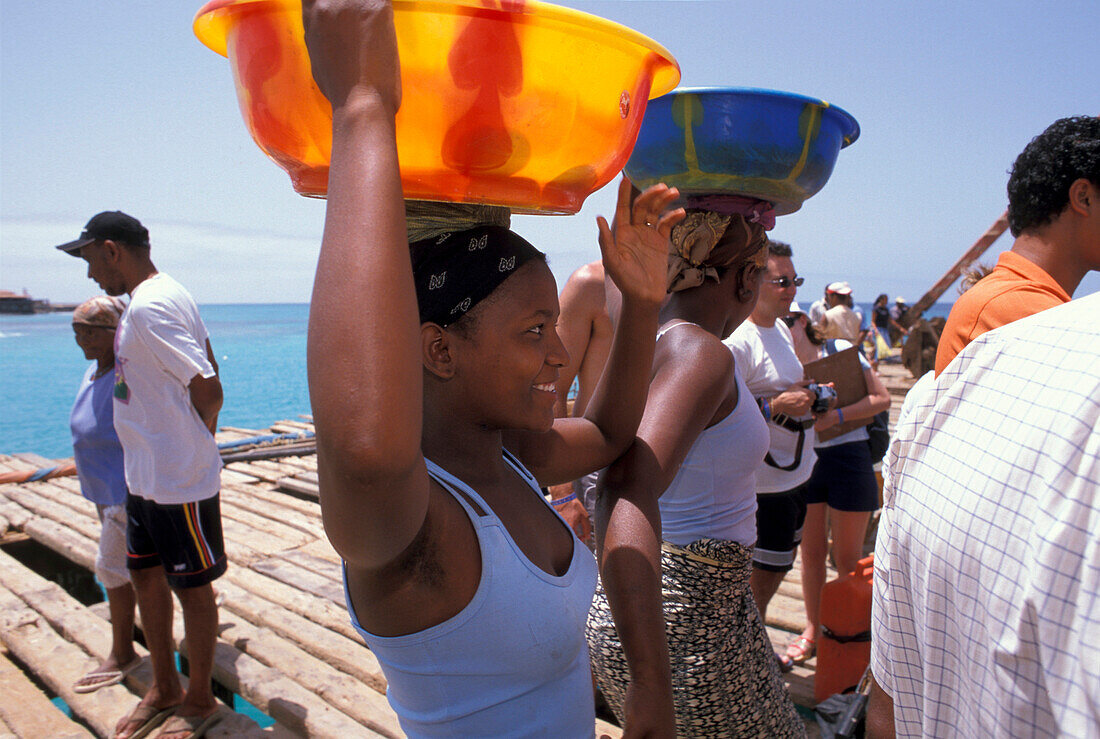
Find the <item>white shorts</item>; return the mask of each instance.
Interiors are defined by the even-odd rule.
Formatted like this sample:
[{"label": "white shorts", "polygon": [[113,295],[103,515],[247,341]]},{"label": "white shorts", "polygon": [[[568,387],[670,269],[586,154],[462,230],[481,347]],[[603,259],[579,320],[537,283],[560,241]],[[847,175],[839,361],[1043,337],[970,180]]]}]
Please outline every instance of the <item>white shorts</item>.
[{"label": "white shorts", "polygon": [[130,580],[126,562],[127,551],[126,540],[127,514],[125,505],[104,506],[96,504],[96,508],[102,527],[95,567],[95,574],[108,591],[129,584]]}]

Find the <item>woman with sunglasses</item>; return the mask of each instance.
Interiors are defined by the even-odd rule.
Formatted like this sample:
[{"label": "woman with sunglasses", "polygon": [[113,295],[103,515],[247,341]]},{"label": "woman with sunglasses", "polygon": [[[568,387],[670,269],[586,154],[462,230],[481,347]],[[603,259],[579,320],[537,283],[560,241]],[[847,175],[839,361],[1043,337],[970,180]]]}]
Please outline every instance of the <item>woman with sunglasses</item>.
[{"label": "woman with sunglasses", "polygon": [[764,226],[775,222],[769,204],[732,196],[708,196],[699,203],[688,197],[686,219],[672,230],[668,298],[663,308],[645,412],[632,448],[603,474],[596,512],[602,578],[587,630],[597,684],[630,736],[804,736],[804,729],[781,678],[772,649],[750,589],[751,558],[756,535],[754,472],[769,449],[766,423],[723,340],[749,316],[760,294],[769,251]]},{"label": "woman with sunglasses", "polygon": [[538,486],[566,482],[611,463],[632,441],[642,410],[665,280],[669,232],[684,212],[667,210],[677,191],[656,185],[630,203],[629,182],[620,187],[614,225],[597,219],[605,270],[625,297],[605,372],[582,418],[554,419],[555,380],[568,357],[557,334],[558,294],[544,255],[502,225],[458,225],[409,245],[397,155],[395,119],[402,94],[391,3],[345,0],[303,2],[305,36],[314,78],[333,107],[333,142],[325,224],[310,311],[308,358],[310,394],[316,428],[321,504],[326,534],[344,562],[345,593],[352,622],[380,662],[388,683],[387,695],[407,736],[483,736],[592,737],[595,723],[590,669],[583,630],[597,576],[592,555],[542,497]]}]

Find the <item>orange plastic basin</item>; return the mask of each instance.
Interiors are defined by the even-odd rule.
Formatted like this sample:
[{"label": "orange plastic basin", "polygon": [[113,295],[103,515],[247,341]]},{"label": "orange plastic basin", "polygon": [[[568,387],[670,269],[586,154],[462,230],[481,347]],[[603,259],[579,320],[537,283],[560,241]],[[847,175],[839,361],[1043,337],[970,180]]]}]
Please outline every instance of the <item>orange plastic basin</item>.
[{"label": "orange plastic basin", "polygon": [[[679,66],[667,50],[641,34],[596,16],[531,0],[394,0],[396,30],[402,66],[403,102],[397,118],[397,138],[405,198],[504,205],[520,211],[575,213],[589,194],[611,180],[623,167],[636,140],[648,99],[669,92],[680,79]],[[300,0],[211,0],[197,13],[193,31],[206,46],[229,58],[242,114],[255,143],[289,174],[295,190],[305,196],[325,196],[331,147],[331,108],[313,82],[303,38]]]}]

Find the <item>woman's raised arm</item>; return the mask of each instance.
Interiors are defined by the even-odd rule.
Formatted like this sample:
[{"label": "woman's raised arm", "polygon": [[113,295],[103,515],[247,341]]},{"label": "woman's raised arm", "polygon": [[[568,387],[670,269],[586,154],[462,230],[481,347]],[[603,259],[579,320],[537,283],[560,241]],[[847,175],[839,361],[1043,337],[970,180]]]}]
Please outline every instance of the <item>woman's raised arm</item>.
[{"label": "woman's raised arm", "polygon": [[332,545],[352,566],[375,567],[384,564],[406,548],[422,525],[427,507],[428,480],[421,455],[422,391],[418,312],[407,240],[395,134],[395,117],[401,99],[400,74],[391,4],[383,0],[303,0],[303,19],[314,79],[333,107],[333,137],[325,227],[311,302],[307,359],[311,402],[317,434],[319,474],[323,520]]},{"label": "woman's raised arm", "polygon": [[628,448],[642,416],[652,368],[654,345],[660,307],[666,294],[669,239],[673,227],[685,217],[683,208],[668,210],[680,193],[661,184],[648,189],[631,202],[631,184],[625,179],[620,183],[615,217],[612,226],[599,217],[599,240],[605,271],[622,293],[623,300],[607,362],[583,417],[557,419],[549,434],[510,433],[505,441],[544,485],[566,482],[608,465]]}]

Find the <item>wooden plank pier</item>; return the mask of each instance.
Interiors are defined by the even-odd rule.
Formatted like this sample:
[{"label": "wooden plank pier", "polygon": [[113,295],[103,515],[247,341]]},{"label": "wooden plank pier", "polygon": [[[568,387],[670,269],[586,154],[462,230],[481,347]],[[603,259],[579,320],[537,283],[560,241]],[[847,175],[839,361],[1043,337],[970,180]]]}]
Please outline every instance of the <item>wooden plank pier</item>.
[{"label": "wooden plank pier", "polygon": [[[375,657],[352,629],[344,605],[339,559],[324,536],[317,499],[316,458],[298,447],[291,456],[257,456],[227,464],[222,473],[222,517],[229,570],[215,584],[221,604],[214,679],[227,693],[237,694],[275,721],[263,728],[243,713],[234,713],[207,735],[214,737],[403,737],[384,695],[385,681]],[[76,477],[0,485],[0,737],[105,737],[145,690],[152,676],[147,662],[122,683],[84,696],[73,693],[72,683],[106,656],[111,643],[106,603],[86,606],[64,588],[28,567],[8,551],[29,540],[57,554],[82,571],[93,570],[99,529],[94,506],[80,495]],[[781,586],[769,609],[768,632],[778,650],[805,624],[798,567]],[[807,716],[813,705],[814,659],[786,674],[793,698]],[[308,423],[287,420],[262,431],[227,428],[218,433],[219,442],[261,435],[313,430]],[[912,380],[900,366],[881,365],[880,372],[895,395],[894,414]],[[57,464],[31,455],[0,455],[0,474]],[[175,637],[181,655],[188,653],[178,607]],[[614,725],[598,721],[597,731],[615,737],[621,734]],[[72,719],[49,699],[62,698]]]}]

